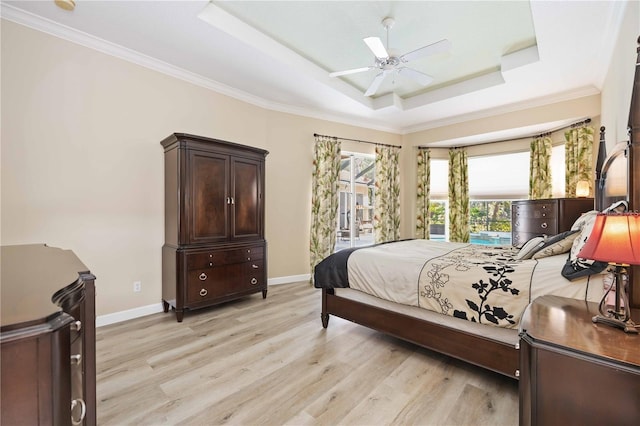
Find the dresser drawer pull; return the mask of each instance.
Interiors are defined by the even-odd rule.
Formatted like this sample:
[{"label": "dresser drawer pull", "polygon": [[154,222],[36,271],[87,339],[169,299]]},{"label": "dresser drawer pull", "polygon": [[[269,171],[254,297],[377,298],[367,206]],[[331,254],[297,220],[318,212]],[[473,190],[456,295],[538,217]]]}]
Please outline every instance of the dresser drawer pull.
[{"label": "dresser drawer pull", "polygon": [[515,370],[515,374],[514,374],[516,378],[520,377],[520,372],[519,370]]},{"label": "dresser drawer pull", "polygon": [[203,297],[207,295],[208,293],[208,291],[204,288],[200,290],[199,295]]},{"label": "dresser drawer pull", "polygon": [[546,222],[544,222],[541,224],[541,228],[546,229],[548,226]]},{"label": "dresser drawer pull", "polygon": [[71,355],[70,359],[71,361],[71,365],[79,365],[81,364],[82,356],[81,354],[74,354],[76,355]]},{"label": "dresser drawer pull", "polygon": [[255,269],[259,269],[259,266],[255,264],[252,264],[252,268]]},{"label": "dresser drawer pull", "polygon": [[72,331],[80,331],[82,326],[82,324],[80,320],[73,322],[70,327]]},{"label": "dresser drawer pull", "polygon": [[199,276],[199,278],[201,281],[205,281],[207,279],[207,275],[205,273],[201,273]]},{"label": "dresser drawer pull", "polygon": [[255,277],[253,278],[252,278],[250,282],[251,282],[252,285],[256,285],[258,282],[258,281]]},{"label": "dresser drawer pull", "polygon": [[[86,406],[85,402],[81,399],[75,399],[71,401],[71,421],[73,425],[78,425],[82,423],[86,415]],[[80,407],[80,415],[78,419],[74,419],[73,412],[77,405],[81,406]]]}]

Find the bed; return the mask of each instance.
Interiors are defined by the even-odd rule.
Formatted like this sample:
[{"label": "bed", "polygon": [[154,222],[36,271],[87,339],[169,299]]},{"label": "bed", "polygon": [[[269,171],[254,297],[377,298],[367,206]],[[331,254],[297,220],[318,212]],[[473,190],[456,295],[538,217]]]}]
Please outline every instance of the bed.
[{"label": "bed", "polygon": [[[569,250],[556,255],[552,249],[544,256],[529,258],[521,252],[527,245],[534,246],[532,257],[549,245],[530,242],[520,249],[511,247],[493,248],[460,243],[435,242],[423,240],[407,240],[382,244],[367,248],[343,250],[324,259],[315,269],[314,285],[322,291],[322,326],[327,329],[330,316],[336,316],[470,363],[514,378],[518,377],[519,353],[518,322],[524,308],[531,300],[543,294],[555,294],[584,300],[599,301],[602,296],[603,279],[607,277],[605,268],[598,270],[602,265],[582,265],[587,272],[580,271],[568,281],[563,275],[575,249],[574,242]],[[618,143],[605,159],[604,128],[601,128],[599,157],[596,175],[596,205],[606,207],[619,200],[626,200],[631,211],[640,207],[640,74],[636,67],[630,119],[630,141]],[[637,308],[640,303],[640,273],[636,267],[632,270],[629,292],[631,304]],[[442,281],[450,282],[461,279],[466,292],[458,294],[442,292]],[[590,231],[588,224],[575,223],[575,241]],[[514,306],[503,297],[489,300],[488,294],[502,296],[523,296]],[[392,281],[404,288],[398,292],[387,289]],[[458,269],[473,271],[455,278],[453,271]],[[562,241],[566,245],[570,236],[558,236],[555,242]],[[503,271],[519,275],[517,281]],[[384,273],[392,269],[391,276]]]}]

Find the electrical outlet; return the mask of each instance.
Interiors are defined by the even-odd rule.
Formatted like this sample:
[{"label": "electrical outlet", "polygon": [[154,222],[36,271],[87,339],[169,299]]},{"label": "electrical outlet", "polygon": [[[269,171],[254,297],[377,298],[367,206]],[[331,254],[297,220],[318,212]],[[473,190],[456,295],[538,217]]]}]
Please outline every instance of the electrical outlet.
[{"label": "electrical outlet", "polygon": [[140,292],[141,290],[141,281],[135,281],[133,284],[133,291],[136,292]]}]

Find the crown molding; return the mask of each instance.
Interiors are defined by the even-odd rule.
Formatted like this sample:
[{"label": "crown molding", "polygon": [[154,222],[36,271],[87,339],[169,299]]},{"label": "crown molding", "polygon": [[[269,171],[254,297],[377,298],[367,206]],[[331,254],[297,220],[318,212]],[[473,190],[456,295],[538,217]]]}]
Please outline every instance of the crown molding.
[{"label": "crown molding", "polygon": [[[355,117],[328,112],[322,110],[276,103],[234,88],[125,47],[102,39],[4,3],[0,3],[0,17],[7,20],[82,46],[202,87],[212,91],[268,110],[374,130],[403,135],[440,127],[522,110],[583,97],[601,93],[597,88],[591,87],[531,100],[433,121],[412,126],[396,126],[381,125],[379,120]],[[410,101],[394,96],[388,96],[372,102],[378,109],[384,106],[404,109],[416,107]],[[624,15],[625,5],[621,5],[616,11],[610,22],[611,28],[615,28]],[[477,80],[487,86],[501,83],[497,79],[498,72]],[[617,31],[607,43],[616,43]],[[460,90],[461,86],[454,89]]]},{"label": "crown molding", "polygon": [[365,119],[360,120],[314,110],[271,102],[178,67],[128,48],[110,42],[39,16],[0,2],[0,14],[1,18],[82,46],[94,50],[193,84],[221,94],[265,109],[350,125],[399,134],[400,129],[387,126],[382,126]]}]

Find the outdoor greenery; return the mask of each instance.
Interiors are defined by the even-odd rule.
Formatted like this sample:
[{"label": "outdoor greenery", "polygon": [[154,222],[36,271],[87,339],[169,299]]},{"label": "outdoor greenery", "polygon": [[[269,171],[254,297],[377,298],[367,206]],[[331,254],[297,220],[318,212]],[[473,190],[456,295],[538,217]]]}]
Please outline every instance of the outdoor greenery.
[{"label": "outdoor greenery", "polygon": [[[470,214],[470,222],[471,232],[475,233],[483,231],[504,232],[511,232],[511,201],[471,201],[469,210]],[[444,202],[432,201],[430,204],[430,219],[432,225],[444,225],[446,211]]]},{"label": "outdoor greenery", "polygon": [[506,232],[511,232],[511,201],[470,201],[470,225],[472,233],[483,231]]}]

